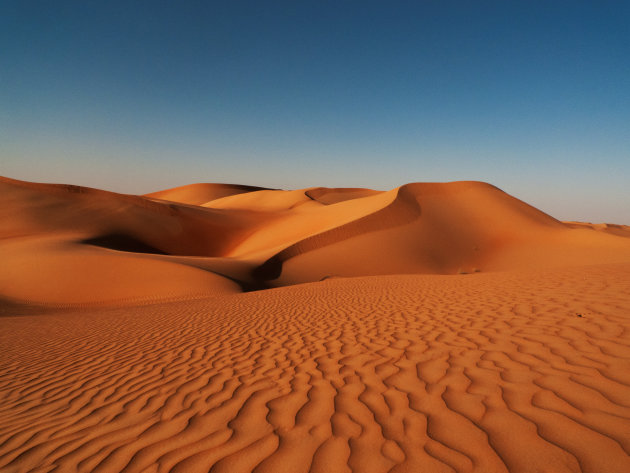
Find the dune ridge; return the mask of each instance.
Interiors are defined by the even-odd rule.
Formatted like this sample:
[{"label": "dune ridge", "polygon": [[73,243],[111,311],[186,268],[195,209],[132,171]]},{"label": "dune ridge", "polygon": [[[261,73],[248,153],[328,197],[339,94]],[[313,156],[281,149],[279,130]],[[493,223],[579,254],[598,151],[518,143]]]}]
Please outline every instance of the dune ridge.
[{"label": "dune ridge", "polygon": [[[106,299],[145,299],[153,294],[168,293],[170,297],[185,296],[188,292],[213,294],[253,290],[322,280],[331,277],[350,277],[385,274],[451,274],[630,261],[630,245],[623,226],[599,226],[561,222],[490,185],[478,182],[428,183],[409,184],[389,191],[345,188],[313,188],[289,191],[225,184],[195,184],[141,196],[127,195],[76,186],[29,183],[2,178],[0,182],[0,256],[5,262],[5,270],[0,275],[0,298],[56,304],[104,303]],[[119,268],[123,279],[112,277]],[[36,263],[40,271],[31,271]]]}]

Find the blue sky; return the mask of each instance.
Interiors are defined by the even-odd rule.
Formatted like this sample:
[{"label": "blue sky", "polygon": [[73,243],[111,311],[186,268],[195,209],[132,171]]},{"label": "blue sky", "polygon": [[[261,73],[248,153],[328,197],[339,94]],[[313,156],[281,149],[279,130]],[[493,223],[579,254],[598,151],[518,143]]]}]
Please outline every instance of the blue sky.
[{"label": "blue sky", "polygon": [[284,188],[315,186],[357,186],[384,189],[415,181],[485,180],[561,219],[630,223],[630,2],[523,1],[307,2],[147,2],[65,2],[5,1],[0,3],[0,175],[26,180],[71,183],[130,193],[142,193],[194,182],[234,182]]}]

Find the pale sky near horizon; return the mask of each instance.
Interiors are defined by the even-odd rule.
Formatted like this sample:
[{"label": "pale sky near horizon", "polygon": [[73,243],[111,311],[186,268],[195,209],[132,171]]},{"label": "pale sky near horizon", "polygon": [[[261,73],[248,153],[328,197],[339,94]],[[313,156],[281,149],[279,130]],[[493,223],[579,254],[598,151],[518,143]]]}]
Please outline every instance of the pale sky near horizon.
[{"label": "pale sky near horizon", "polygon": [[195,182],[231,182],[281,188],[328,186],[391,188],[408,182],[425,181],[479,180],[488,182],[560,219],[630,223],[630,1],[417,1],[180,2],[12,1],[0,2],[0,175],[29,181],[70,183],[129,193],[143,193]]}]

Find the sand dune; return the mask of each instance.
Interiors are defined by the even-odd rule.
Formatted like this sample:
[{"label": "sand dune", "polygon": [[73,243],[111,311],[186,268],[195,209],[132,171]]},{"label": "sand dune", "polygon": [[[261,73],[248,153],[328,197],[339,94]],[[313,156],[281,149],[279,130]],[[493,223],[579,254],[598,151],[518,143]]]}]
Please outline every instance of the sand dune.
[{"label": "sand dune", "polygon": [[630,468],[630,230],[624,225],[561,222],[490,185],[478,182],[414,183],[387,191],[319,187],[287,191],[225,184],[198,184],[137,196],[66,185],[34,184],[0,177],[0,471],[243,472],[561,472],[626,473]]},{"label": "sand dune", "polygon": [[[61,304],[115,301],[121,298],[175,297],[196,294],[211,294],[297,284],[335,277],[394,274],[451,274],[513,270],[630,261],[629,231],[624,226],[563,223],[492,186],[477,182],[427,183],[409,184],[386,192],[367,189],[313,188],[289,191],[220,184],[196,184],[140,196],[118,194],[75,186],[26,183],[5,178],[0,180],[1,202],[0,250],[6,269],[0,276],[0,298]],[[27,269],[37,260],[41,270],[37,273]]]},{"label": "sand dune", "polygon": [[[212,257],[202,262],[181,257],[195,255],[220,257],[268,218],[249,211],[225,212],[185,205],[157,202],[142,197],[117,194],[74,186],[39,185],[4,179],[0,183],[0,194],[3,200],[0,212],[0,253],[5,264],[0,276],[0,297],[49,303],[115,302],[119,297],[136,298],[189,295],[193,293],[210,294],[235,286],[232,281],[212,272]],[[39,271],[33,271],[33,264],[37,265]]]},{"label": "sand dune", "polygon": [[562,222],[567,226],[571,228],[580,229],[591,229],[602,232],[624,237],[630,237],[630,226],[626,225],[610,224],[605,223],[595,224],[584,222]]},{"label": "sand dune", "polygon": [[386,207],[361,218],[302,240],[275,255],[266,262],[259,274],[279,285],[319,280],[325,277],[409,273],[453,274],[463,272],[490,271],[623,261],[629,261],[628,242],[623,239],[581,229],[575,230],[492,186],[475,182],[459,182],[446,184],[412,184],[399,188],[397,197]]}]

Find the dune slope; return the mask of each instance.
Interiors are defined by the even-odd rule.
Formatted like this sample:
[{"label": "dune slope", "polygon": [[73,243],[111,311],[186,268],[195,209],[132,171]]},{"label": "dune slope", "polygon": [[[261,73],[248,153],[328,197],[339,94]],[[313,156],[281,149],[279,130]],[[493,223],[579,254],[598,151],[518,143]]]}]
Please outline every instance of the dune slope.
[{"label": "dune slope", "polygon": [[515,270],[630,261],[630,239],[624,226],[563,223],[492,186],[478,182],[430,183],[409,184],[389,191],[345,188],[313,188],[288,191],[222,184],[195,184],[143,196],[120,194],[76,186],[37,184],[0,178],[0,254],[6,267],[0,275],[0,296],[6,300],[29,301],[41,304],[120,304],[133,300],[212,295],[312,282],[332,277],[396,274],[450,274]]}]

